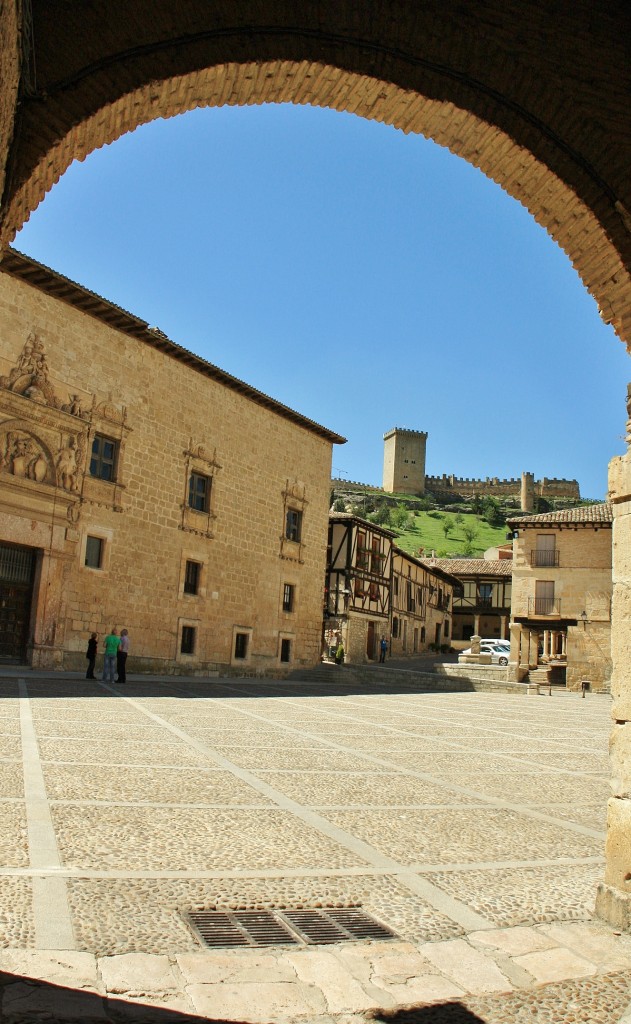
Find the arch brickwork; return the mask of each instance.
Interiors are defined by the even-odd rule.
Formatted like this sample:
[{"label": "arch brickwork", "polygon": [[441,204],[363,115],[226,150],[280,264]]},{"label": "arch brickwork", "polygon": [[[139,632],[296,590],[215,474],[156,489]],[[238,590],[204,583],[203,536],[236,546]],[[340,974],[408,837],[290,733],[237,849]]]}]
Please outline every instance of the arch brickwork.
[{"label": "arch brickwork", "polygon": [[[0,188],[0,244],[7,245],[71,162],[157,116],[168,117],[197,106],[290,101],[348,111],[430,137],[478,167],[524,205],[565,251],[608,322],[631,348],[631,134],[629,130],[631,7],[623,0],[478,0],[429,0],[420,5],[401,0],[334,0],[289,4],[281,0],[179,0],[112,0],[108,3],[75,4],[62,0],[5,0],[0,13]],[[631,724],[625,724],[616,741],[620,754],[615,815],[611,813],[607,879],[611,906],[631,924]],[[616,465],[617,545],[631,552],[631,469]],[[625,682],[624,661],[631,653],[614,639],[614,686],[620,723],[631,722],[631,683]],[[631,569],[620,559],[616,582],[618,608],[631,604]]]}]

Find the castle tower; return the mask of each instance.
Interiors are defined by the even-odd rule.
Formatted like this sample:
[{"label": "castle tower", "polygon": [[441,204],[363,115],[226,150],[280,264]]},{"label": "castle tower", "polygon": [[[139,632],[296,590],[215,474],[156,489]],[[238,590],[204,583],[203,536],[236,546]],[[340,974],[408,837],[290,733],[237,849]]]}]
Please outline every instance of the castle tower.
[{"label": "castle tower", "polygon": [[521,473],[521,485],[520,498],[521,510],[527,512],[534,512],[535,504],[535,485],[534,474],[525,472]]},{"label": "castle tower", "polygon": [[425,466],[427,433],[395,427],[384,435],[383,491],[400,493],[422,495],[425,489]]}]

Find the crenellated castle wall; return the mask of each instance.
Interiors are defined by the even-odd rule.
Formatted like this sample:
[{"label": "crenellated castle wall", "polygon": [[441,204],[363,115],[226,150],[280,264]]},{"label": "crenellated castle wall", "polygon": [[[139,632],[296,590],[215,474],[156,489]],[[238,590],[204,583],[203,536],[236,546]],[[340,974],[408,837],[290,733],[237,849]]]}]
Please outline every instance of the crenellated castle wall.
[{"label": "crenellated castle wall", "polygon": [[[521,478],[508,478],[488,477],[484,479],[468,478],[459,478],[452,475],[444,474],[440,476],[425,476],[425,489],[438,497],[459,495],[463,497],[480,496],[505,497],[519,497],[521,489]],[[580,492],[578,482],[574,480],[543,477],[541,480],[534,481],[534,488],[536,496],[580,499]]]}]

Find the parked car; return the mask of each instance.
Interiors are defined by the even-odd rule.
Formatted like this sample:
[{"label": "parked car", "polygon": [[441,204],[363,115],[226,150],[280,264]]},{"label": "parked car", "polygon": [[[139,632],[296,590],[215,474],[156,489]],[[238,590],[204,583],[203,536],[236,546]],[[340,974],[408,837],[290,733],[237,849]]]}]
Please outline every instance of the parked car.
[{"label": "parked car", "polygon": [[487,645],[504,646],[510,650],[510,640],[501,639],[497,638],[481,638],[481,645]]},{"label": "parked car", "polygon": [[[480,653],[491,655],[491,663],[503,666],[508,665],[508,661],[510,650],[510,645],[504,645],[496,643],[491,644],[487,643],[480,643]],[[472,655],[472,648],[468,648],[460,653],[464,655]]]}]

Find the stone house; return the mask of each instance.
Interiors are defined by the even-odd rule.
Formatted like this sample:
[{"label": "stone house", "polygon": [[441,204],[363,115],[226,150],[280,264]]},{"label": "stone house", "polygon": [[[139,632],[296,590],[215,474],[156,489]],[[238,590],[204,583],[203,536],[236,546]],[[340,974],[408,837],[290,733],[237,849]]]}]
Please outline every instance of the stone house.
[{"label": "stone house", "polygon": [[513,578],[510,662],[519,680],[538,670],[549,678],[565,679],[568,689],[580,690],[582,681],[587,681],[594,690],[608,689],[611,672],[612,510],[609,502],[537,515],[511,518],[508,524],[513,531]]},{"label": "stone house", "polygon": [[428,650],[429,646],[438,647],[451,642],[451,619],[454,591],[458,581],[449,573],[394,546],[393,559],[391,630],[390,654],[394,657],[410,656]]},{"label": "stone house", "polygon": [[274,674],[319,661],[321,640],[322,582],[325,564],[332,446],[343,439],[170,341],[162,332],[27,257],[9,250],[0,267],[0,658],[54,668],[83,669],[87,638],[93,630],[101,636],[115,626],[130,629],[130,670],[195,674]]},{"label": "stone house", "polygon": [[459,649],[467,648],[471,636],[478,635],[487,638],[507,639],[511,610],[512,561],[506,558],[490,559],[455,558],[426,558],[427,564],[450,574],[458,580],[453,597],[453,617],[452,644]]}]

